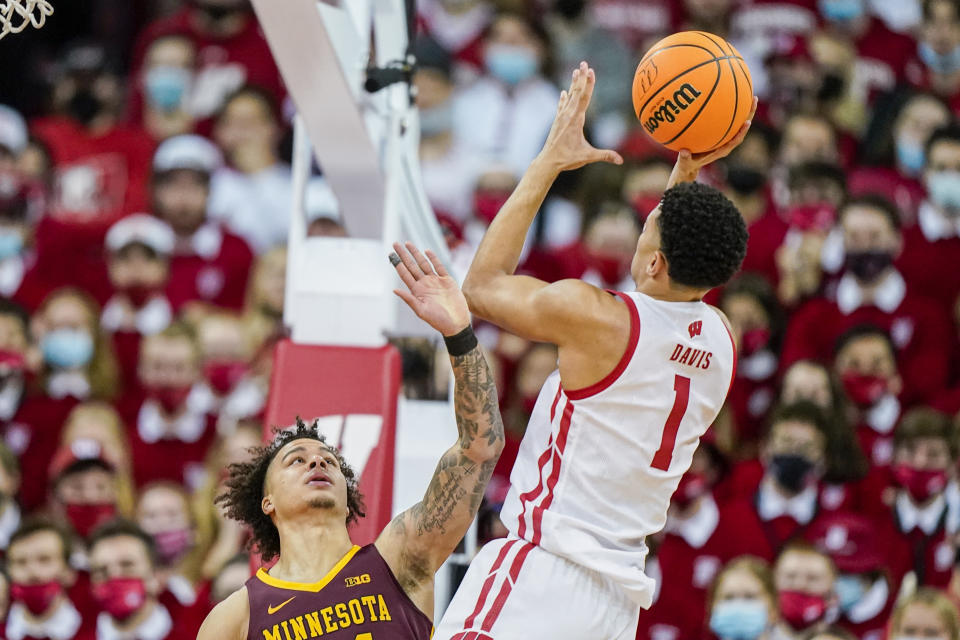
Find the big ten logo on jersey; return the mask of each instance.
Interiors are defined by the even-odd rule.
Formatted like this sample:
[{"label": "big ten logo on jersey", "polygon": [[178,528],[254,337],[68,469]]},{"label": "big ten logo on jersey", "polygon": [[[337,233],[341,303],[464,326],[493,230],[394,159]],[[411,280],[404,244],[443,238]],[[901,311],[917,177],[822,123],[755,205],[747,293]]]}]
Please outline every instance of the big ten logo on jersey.
[{"label": "big ten logo on jersey", "polygon": [[371,582],[371,578],[369,574],[361,574],[363,575],[350,577],[345,578],[345,583],[346,587],[352,587],[357,586],[363,584],[368,584]]},{"label": "big ten logo on jersey", "polygon": [[359,477],[363,471],[372,451],[379,443],[383,426],[383,416],[376,414],[350,414],[325,416],[316,418],[318,433],[325,436],[327,443],[336,446],[343,457],[350,461],[351,466]]}]

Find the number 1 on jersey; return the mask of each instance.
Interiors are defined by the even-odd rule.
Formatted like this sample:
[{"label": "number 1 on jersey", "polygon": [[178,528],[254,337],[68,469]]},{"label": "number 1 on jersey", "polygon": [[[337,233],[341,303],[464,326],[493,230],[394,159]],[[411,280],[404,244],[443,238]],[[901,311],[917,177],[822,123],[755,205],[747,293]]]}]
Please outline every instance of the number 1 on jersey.
[{"label": "number 1 on jersey", "polygon": [[680,375],[675,375],[674,383],[675,399],[673,406],[665,424],[659,448],[656,452],[651,463],[652,467],[667,472],[671,463],[679,427],[688,406],[690,387],[690,379]]}]

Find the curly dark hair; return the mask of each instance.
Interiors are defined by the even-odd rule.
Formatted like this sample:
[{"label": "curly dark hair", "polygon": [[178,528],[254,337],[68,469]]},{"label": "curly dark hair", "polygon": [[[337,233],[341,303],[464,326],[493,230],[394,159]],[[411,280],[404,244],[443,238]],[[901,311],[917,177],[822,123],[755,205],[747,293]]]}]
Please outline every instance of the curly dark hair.
[{"label": "curly dark hair", "polygon": [[316,440],[328,446],[337,459],[341,471],[346,481],[347,495],[347,525],[366,515],[363,498],[358,488],[358,477],[337,449],[327,444],[325,436],[317,431],[318,420],[308,425],[298,416],[293,427],[285,429],[274,428],[274,439],[264,446],[252,448],[253,459],[248,462],[230,464],[228,470],[227,491],[216,497],[215,503],[224,505],[229,517],[250,526],[252,535],[247,547],[255,550],[267,561],[281,554],[279,531],[269,516],[263,513],[261,506],[268,467],[279,450],[292,441],[300,439]]},{"label": "curly dark hair", "polygon": [[681,183],[667,190],[663,195],[658,223],[661,239],[661,250],[667,259],[669,277],[678,284],[695,288],[713,288],[723,285],[737,272],[745,256],[748,236],[745,223],[737,208],[717,189],[698,183]]}]

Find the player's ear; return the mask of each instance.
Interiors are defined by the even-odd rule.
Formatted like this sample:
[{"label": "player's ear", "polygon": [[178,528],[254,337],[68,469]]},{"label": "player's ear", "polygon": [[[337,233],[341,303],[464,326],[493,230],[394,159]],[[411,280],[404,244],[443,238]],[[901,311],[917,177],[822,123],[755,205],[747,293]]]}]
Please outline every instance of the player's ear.
[{"label": "player's ear", "polygon": [[272,502],[272,497],[269,495],[265,495],[262,499],[261,504],[261,508],[262,512],[266,515],[271,515],[274,510],[274,506]]},{"label": "player's ear", "polygon": [[667,267],[666,259],[663,253],[659,250],[653,252],[652,256],[647,263],[646,270],[647,275],[654,278],[662,273],[666,273]]}]

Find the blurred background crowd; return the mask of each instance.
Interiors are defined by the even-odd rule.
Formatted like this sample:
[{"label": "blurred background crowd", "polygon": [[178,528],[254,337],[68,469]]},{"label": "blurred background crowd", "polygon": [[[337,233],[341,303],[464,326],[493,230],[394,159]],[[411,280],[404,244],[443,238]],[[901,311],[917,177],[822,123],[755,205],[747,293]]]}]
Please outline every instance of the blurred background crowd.
[{"label": "blurred background crowd", "polygon": [[[676,30],[700,29],[727,37],[747,59],[761,106],[748,136],[736,152],[701,175],[738,205],[750,229],[748,253],[740,276],[709,298],[732,320],[741,357],[726,407],[706,437],[673,500],[666,529],[651,541],[647,569],[660,582],[655,606],[641,616],[637,639],[960,639],[960,437],[960,0],[419,0],[416,76],[424,184],[457,265],[466,267],[485,229],[546,137],[568,71],[583,58],[597,70],[598,81],[587,125],[595,145],[620,149],[625,165],[594,165],[560,176],[529,232],[521,270],[548,280],[574,277],[611,289],[632,289],[629,266],[644,218],[658,204],[673,158],[646,138],[631,110],[630,87],[636,62],[654,41]],[[0,638],[192,639],[206,611],[249,576],[244,531],[213,506],[227,466],[261,440],[273,345],[283,334],[284,247],[289,223],[292,104],[246,0],[92,0],[59,3],[47,27],[0,41],[0,551]],[[498,377],[509,441],[480,515],[484,539],[505,535],[498,513],[519,442],[543,380],[556,366],[556,351],[478,324]],[[400,340],[407,397],[429,399],[446,394],[445,356],[430,341]],[[307,193],[310,235],[347,236],[350,228],[318,168]]]}]

